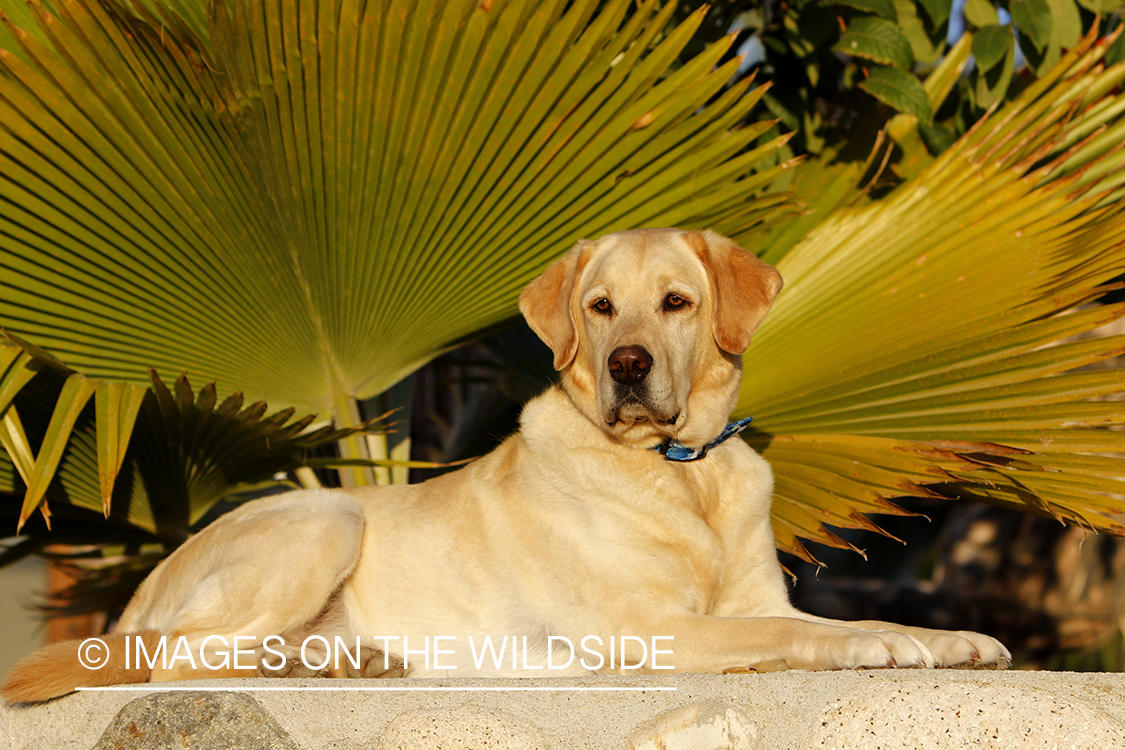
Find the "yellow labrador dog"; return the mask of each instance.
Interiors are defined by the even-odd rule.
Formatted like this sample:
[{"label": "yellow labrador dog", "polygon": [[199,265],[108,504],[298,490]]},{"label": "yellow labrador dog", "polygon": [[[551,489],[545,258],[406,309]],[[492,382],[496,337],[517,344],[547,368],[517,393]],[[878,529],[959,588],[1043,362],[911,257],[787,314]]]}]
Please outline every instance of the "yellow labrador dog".
[{"label": "yellow labrador dog", "polygon": [[525,406],[520,431],[487,456],[463,469],[417,485],[295,492],[254,501],[216,521],[163,562],[141,586],[112,634],[101,641],[50,645],[16,666],[2,690],[8,701],[39,701],[72,691],[76,686],[248,675],[429,676],[532,676],[936,666],[1007,666],[1011,656],[1002,644],[983,634],[915,629],[879,622],[836,622],[800,613],[789,602],[769,523],[772,480],[770,467],[726,425],[738,393],[742,354],[783,284],[778,272],[718,234],[663,229],[622,232],[579,244],[523,291],[519,307],[536,333],[551,347],[562,381]]}]

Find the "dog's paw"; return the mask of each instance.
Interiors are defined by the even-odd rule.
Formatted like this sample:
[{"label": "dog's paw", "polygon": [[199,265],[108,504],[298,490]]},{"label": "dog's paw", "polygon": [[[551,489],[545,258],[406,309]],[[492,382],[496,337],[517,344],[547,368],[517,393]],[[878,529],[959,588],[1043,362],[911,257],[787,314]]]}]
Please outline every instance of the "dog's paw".
[{"label": "dog's paw", "polygon": [[[328,675],[327,657],[315,648],[310,648],[307,654],[296,646],[282,645],[270,649],[260,648],[255,652],[258,662],[258,675],[262,677],[277,678],[304,678],[320,677]],[[313,668],[310,664],[326,664],[323,668]]]},{"label": "dog's paw", "polygon": [[403,677],[406,673],[401,659],[386,654],[381,650],[369,647],[362,647],[360,651],[359,668],[350,663],[347,666],[347,678],[380,678]]},{"label": "dog's paw", "polygon": [[839,653],[840,664],[832,668],[845,669],[909,668],[933,667],[935,661],[934,656],[926,645],[918,639],[906,634],[890,631],[857,631],[846,637],[845,646]]},{"label": "dog's paw", "polygon": [[831,627],[830,631],[813,640],[805,641],[788,653],[764,661],[743,665],[728,666],[723,673],[762,672],[782,671],[788,669],[811,670],[843,670],[866,669],[918,668],[935,666],[934,656],[923,642],[909,635],[900,632],[842,627]]},{"label": "dog's paw", "polygon": [[328,675],[328,669],[313,669],[299,659],[287,658],[281,664],[277,664],[277,660],[275,656],[272,661],[264,660],[259,664],[258,673],[260,677],[283,678],[307,678],[322,677]]},{"label": "dog's paw", "polygon": [[979,664],[975,665],[979,668],[992,669],[1008,669],[1012,663],[1012,655],[1008,648],[996,639],[989,636],[977,633],[966,632],[966,637],[971,637],[975,644],[980,658]]},{"label": "dog's paw", "polygon": [[1007,648],[995,638],[971,631],[958,631],[954,632],[933,630],[915,633],[916,637],[925,642],[934,655],[938,667],[966,669],[1007,669],[1011,663],[1011,655]]}]

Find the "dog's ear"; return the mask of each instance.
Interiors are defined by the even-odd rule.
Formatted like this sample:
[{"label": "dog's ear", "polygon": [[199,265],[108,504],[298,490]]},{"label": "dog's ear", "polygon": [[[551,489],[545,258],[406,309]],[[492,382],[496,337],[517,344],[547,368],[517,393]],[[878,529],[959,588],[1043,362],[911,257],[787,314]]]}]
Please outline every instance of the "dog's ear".
[{"label": "dog's ear", "polygon": [[569,365],[576,355],[578,346],[578,331],[572,312],[572,301],[583,248],[588,242],[582,241],[562,258],[549,266],[543,274],[529,284],[520,295],[519,308],[531,328],[548,346],[554,354],[554,369],[560,370]]},{"label": "dog's ear", "polygon": [[741,355],[749,345],[752,333],[763,321],[782,285],[782,278],[776,269],[738,246],[727,238],[710,231],[703,233],[693,231],[686,233],[685,238],[701,258],[707,269],[714,301],[713,330],[715,341],[722,350]]}]

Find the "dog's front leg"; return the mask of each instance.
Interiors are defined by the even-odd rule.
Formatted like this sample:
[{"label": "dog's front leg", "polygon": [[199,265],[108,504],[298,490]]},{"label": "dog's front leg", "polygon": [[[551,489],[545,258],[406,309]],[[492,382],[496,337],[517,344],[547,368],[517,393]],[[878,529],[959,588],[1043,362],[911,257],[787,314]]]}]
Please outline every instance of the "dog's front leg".
[{"label": "dog's front leg", "polygon": [[710,613],[730,617],[747,617],[762,621],[774,619],[791,622],[795,620],[848,632],[864,631],[880,635],[891,633],[911,639],[926,653],[925,664],[942,667],[1005,667],[1010,664],[1010,654],[1004,646],[991,637],[966,631],[942,631],[908,627],[877,621],[848,622],[826,619],[802,613],[791,605],[774,544],[774,537],[769,515],[769,492],[772,487],[768,465],[745,445],[737,443],[729,450],[731,466],[718,475],[722,477],[758,477],[753,481],[722,481],[720,495],[724,507],[729,509],[718,529],[725,553],[726,574],[721,588],[711,605]]},{"label": "dog's front leg", "polygon": [[736,544],[728,544],[731,570],[739,572],[729,576],[713,605],[711,613],[732,617],[747,617],[759,623],[768,620],[797,621],[849,631],[865,631],[873,633],[893,633],[913,639],[927,654],[926,665],[942,667],[985,667],[1004,668],[1011,664],[1010,652],[998,641],[986,635],[968,631],[945,631],[903,626],[879,621],[840,621],[819,617],[801,612],[790,603],[772,541],[772,532],[764,522],[755,527],[743,528]]},{"label": "dog's front leg", "polygon": [[879,621],[838,621],[797,612],[795,616],[810,622],[874,631],[890,631],[906,635],[924,644],[933,656],[935,667],[1005,669],[1011,665],[1011,653],[1001,642],[990,636],[971,631],[949,631],[907,626]]},{"label": "dog's front leg", "polygon": [[[671,649],[671,655],[661,655],[660,666],[669,671],[715,673],[730,671],[776,671],[788,669],[819,670],[933,666],[933,655],[923,643],[905,633],[860,629],[790,617],[721,617],[684,613],[652,618],[647,624],[634,622],[620,630],[641,636],[640,640],[660,643],[661,649]],[[662,672],[651,659],[639,671],[658,674]],[[634,665],[640,660],[630,654],[624,661]],[[610,671],[634,673],[639,670],[624,668]]]}]

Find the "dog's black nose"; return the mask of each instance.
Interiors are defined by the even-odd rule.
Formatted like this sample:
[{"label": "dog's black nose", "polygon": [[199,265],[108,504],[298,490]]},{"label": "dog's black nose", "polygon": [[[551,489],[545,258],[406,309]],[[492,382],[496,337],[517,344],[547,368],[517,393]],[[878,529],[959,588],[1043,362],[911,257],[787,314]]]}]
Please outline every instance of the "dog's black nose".
[{"label": "dog's black nose", "polygon": [[618,383],[629,385],[634,385],[643,381],[648,374],[653,362],[651,355],[642,347],[634,345],[621,347],[614,350],[609,357],[608,365],[612,378]]}]

